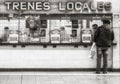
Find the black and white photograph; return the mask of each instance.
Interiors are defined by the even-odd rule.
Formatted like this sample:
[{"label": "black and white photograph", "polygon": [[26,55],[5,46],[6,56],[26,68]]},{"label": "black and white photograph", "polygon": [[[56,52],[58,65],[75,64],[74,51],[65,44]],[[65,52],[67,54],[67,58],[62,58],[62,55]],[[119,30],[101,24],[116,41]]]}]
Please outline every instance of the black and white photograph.
[{"label": "black and white photograph", "polygon": [[0,0],[0,84],[120,84],[120,0]]}]

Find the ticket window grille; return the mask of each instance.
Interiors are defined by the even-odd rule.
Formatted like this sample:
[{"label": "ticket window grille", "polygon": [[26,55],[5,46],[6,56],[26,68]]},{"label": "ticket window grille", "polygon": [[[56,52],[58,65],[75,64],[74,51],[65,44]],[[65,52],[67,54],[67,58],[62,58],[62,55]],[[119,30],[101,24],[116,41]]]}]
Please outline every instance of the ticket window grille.
[{"label": "ticket window grille", "polygon": [[72,28],[78,28],[78,20],[72,20]]},{"label": "ticket window grille", "polygon": [[47,20],[41,20],[41,28],[47,28]]},{"label": "ticket window grille", "polygon": [[74,37],[77,37],[77,30],[72,30],[72,35],[70,36]]},{"label": "ticket window grille", "polygon": [[45,37],[46,35],[46,30],[44,29],[42,29],[40,33],[41,38],[42,37]]}]

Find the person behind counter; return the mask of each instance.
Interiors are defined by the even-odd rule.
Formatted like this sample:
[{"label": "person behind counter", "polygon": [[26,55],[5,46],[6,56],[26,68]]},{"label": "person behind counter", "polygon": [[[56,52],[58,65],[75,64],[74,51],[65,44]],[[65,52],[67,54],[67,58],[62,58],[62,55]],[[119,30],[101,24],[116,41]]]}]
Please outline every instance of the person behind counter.
[{"label": "person behind counter", "polygon": [[9,33],[9,27],[5,27],[4,29],[4,33],[2,39],[3,42],[7,42],[8,41]]},{"label": "person behind counter", "polygon": [[103,21],[103,25],[97,28],[97,29],[94,35],[94,42],[96,43],[97,49],[97,62],[96,73],[99,74],[100,74],[101,66],[101,59],[103,55],[103,74],[106,74],[107,72],[107,63],[108,49],[112,46],[112,42],[114,39],[114,34],[112,30],[110,28],[110,21],[108,20],[103,20],[102,23]]},{"label": "person behind counter", "polygon": [[98,27],[98,25],[97,24],[93,24],[92,27],[93,28],[92,31],[92,38],[93,36],[92,40],[94,41],[94,35]]},{"label": "person behind counter", "polygon": [[66,33],[65,32],[65,28],[63,26],[61,27],[60,28],[61,39],[61,43],[63,40],[64,42],[66,38],[65,37]]},{"label": "person behind counter", "polygon": [[94,24],[92,25],[93,31],[94,34],[96,30],[97,30],[98,26],[97,24]]}]

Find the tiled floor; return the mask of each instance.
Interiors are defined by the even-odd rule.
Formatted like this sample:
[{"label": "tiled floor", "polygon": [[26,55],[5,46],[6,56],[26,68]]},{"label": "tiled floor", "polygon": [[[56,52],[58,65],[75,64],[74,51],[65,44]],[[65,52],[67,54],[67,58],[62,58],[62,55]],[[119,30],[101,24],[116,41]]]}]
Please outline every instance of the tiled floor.
[{"label": "tiled floor", "polygon": [[120,84],[120,73],[114,73],[116,72],[111,73],[111,72],[105,75],[103,74],[98,74],[100,75],[95,74],[92,72],[0,72],[0,84]]}]

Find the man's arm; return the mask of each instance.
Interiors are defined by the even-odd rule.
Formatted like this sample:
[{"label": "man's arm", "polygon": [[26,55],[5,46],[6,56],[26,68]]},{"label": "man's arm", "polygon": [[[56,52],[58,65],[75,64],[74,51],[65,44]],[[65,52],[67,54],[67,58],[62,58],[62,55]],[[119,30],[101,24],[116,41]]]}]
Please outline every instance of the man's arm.
[{"label": "man's arm", "polygon": [[99,28],[98,28],[95,33],[94,36],[94,42],[96,42],[99,35]]},{"label": "man's arm", "polygon": [[114,38],[114,32],[112,31],[111,39],[113,42]]}]

